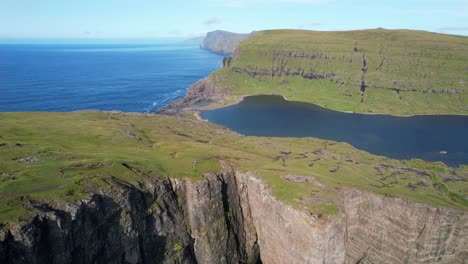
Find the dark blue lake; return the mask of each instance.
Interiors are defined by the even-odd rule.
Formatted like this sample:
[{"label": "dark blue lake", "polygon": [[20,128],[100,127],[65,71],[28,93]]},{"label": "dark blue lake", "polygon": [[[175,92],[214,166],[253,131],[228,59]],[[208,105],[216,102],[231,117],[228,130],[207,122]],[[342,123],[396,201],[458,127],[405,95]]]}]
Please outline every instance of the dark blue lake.
[{"label": "dark blue lake", "polygon": [[189,86],[220,67],[222,57],[201,49],[197,46],[190,46],[178,44],[63,44],[48,45],[44,44],[26,45],[10,45],[2,44],[0,48],[0,111],[70,111],[86,109],[105,110],[117,110],[131,112],[151,112],[183,96]]},{"label": "dark blue lake", "polygon": [[202,112],[202,117],[212,122],[229,128],[244,135],[257,136],[288,137],[312,137],[347,142],[360,149],[375,154],[400,159],[420,158],[429,161],[442,161],[448,165],[455,166],[462,164],[468,164],[468,116],[426,116],[398,117],[383,115],[370,115],[343,113],[326,109],[312,104],[286,101],[281,96],[251,96],[244,99],[241,103],[224,108]]}]

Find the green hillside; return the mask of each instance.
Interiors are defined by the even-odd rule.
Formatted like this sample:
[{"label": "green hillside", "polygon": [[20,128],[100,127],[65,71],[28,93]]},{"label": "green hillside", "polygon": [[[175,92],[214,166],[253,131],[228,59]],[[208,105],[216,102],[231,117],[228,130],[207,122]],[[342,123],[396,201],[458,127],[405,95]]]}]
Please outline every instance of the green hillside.
[{"label": "green hillside", "polygon": [[[0,113],[0,224],[21,221],[35,212],[35,205],[42,204],[72,203],[84,199],[93,193],[105,192],[117,183],[139,187],[145,182],[158,177],[177,177],[200,178],[206,173],[217,173],[220,169],[220,161],[227,161],[238,171],[255,172],[267,181],[278,198],[300,208],[307,208],[312,213],[327,216],[337,211],[339,188],[350,187],[371,191],[383,195],[400,197],[427,204],[468,210],[468,203],[465,196],[468,191],[468,167],[450,168],[441,163],[430,163],[417,160],[399,161],[373,155],[354,148],[348,144],[309,138],[271,138],[245,137],[218,126],[192,118],[189,112],[186,117],[176,116],[91,112],[71,113]],[[307,176],[312,179],[302,183],[294,180],[296,176]]]},{"label": "green hillside", "polygon": [[339,32],[329,32],[286,30],[277,30],[257,32],[238,46],[230,66],[216,72],[212,76],[218,86],[230,95],[227,102],[233,102],[246,95],[267,94],[277,94],[285,96],[289,100],[311,102],[331,109],[364,113],[383,113],[397,115],[430,114],[468,114],[468,37],[409,30],[391,30],[377,29],[370,30]]}]

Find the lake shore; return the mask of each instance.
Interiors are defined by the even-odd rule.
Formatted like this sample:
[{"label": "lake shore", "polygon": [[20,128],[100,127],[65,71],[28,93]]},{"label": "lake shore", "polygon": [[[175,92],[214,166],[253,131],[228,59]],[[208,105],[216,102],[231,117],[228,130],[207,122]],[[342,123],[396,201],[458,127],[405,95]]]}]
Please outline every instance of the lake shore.
[{"label": "lake shore", "polygon": [[[377,115],[399,117],[405,117],[428,116],[468,116],[468,114],[450,114],[446,113],[436,114],[420,114],[402,115],[383,113],[377,113],[359,112],[339,110],[335,109],[322,105],[314,103],[303,101],[290,100],[285,96],[281,94],[255,94],[253,95],[242,95],[237,99],[231,102],[225,103],[218,103],[214,102],[209,104],[202,107],[196,107],[188,110],[193,110],[203,112],[203,111],[212,110],[233,106],[242,103],[246,97],[261,96],[278,96],[282,97],[285,101],[292,102],[303,103],[312,105],[316,106],[332,111],[349,114],[370,115]],[[207,120],[199,119],[205,121]]]},{"label": "lake shore", "polygon": [[453,166],[468,164],[468,157],[465,149],[468,149],[468,144],[463,143],[465,135],[468,131],[468,117],[464,116],[447,115],[401,116],[353,114],[331,110],[314,104],[286,100],[283,96],[273,95],[245,96],[242,101],[224,107],[207,110],[198,110],[195,114],[196,118],[203,121],[208,121],[228,128],[238,133],[249,136],[272,137],[311,137],[340,142],[346,142],[360,149],[378,155],[399,159],[419,158],[429,161],[442,161]]}]

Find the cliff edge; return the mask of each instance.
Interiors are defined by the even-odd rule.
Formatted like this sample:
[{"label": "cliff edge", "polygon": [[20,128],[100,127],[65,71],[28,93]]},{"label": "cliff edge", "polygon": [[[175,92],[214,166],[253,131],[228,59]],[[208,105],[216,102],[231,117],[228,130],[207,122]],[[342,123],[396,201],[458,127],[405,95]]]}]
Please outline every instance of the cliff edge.
[{"label": "cliff edge", "polygon": [[37,215],[21,225],[8,228],[0,227],[0,262],[5,263],[202,263],[208,264],[227,263],[328,263],[333,264],[352,263],[464,263],[468,255],[466,247],[468,213],[455,210],[432,208],[356,190],[342,190],[340,202],[342,208],[336,216],[326,221],[306,212],[299,210],[279,201],[273,196],[271,188],[253,173],[237,173],[225,167],[225,171],[205,176],[203,180],[180,179],[164,179],[150,175],[146,184],[138,187],[116,182],[108,182],[112,188],[97,192],[79,203],[54,205],[46,204],[33,204],[39,209]]}]

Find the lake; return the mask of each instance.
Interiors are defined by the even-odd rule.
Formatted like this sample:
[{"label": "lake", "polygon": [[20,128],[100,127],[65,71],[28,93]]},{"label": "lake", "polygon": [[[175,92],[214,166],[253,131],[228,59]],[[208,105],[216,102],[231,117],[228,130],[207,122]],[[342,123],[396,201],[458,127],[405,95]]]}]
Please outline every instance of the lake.
[{"label": "lake", "polygon": [[282,96],[261,95],[246,97],[241,103],[223,108],[201,112],[201,117],[211,122],[224,126],[244,135],[253,136],[284,137],[312,137],[348,143],[359,149],[378,155],[399,159],[418,158],[429,161],[442,161],[448,165],[455,166],[462,164],[468,164],[468,116],[454,116],[450,115],[399,117],[384,115],[371,115],[337,112],[307,103],[285,101]]}]

